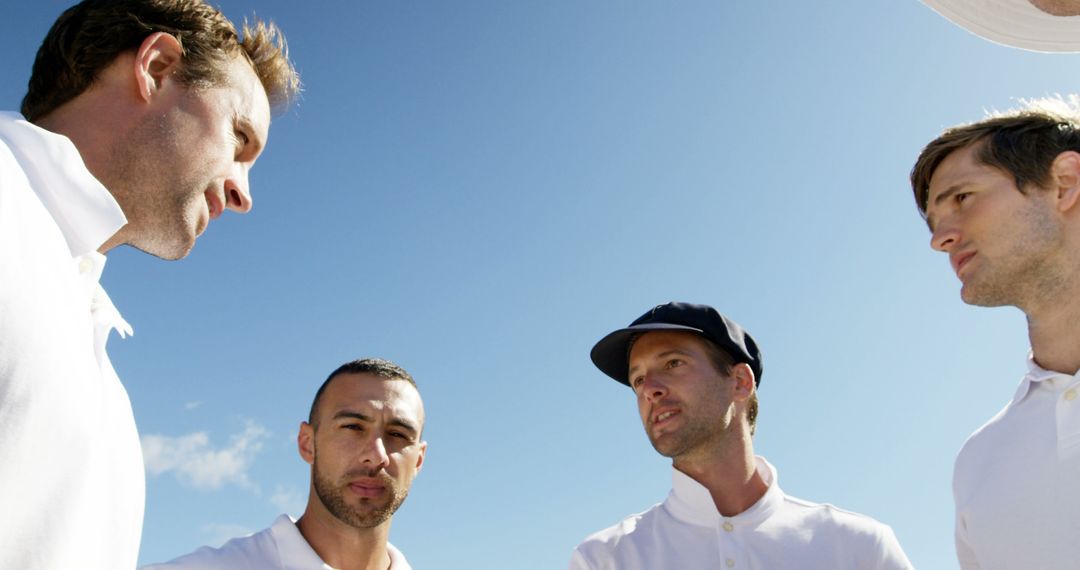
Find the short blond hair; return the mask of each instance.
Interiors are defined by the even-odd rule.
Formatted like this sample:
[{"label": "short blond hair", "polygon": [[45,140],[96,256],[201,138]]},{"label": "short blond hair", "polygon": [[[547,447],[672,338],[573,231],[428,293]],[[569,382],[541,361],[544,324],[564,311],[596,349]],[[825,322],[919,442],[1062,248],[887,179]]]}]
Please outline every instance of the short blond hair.
[{"label": "short blond hair", "polygon": [[201,0],[84,0],[64,12],[55,22],[39,48],[21,111],[29,121],[36,121],[84,92],[96,78],[119,54],[138,48],[146,37],[154,33],[163,32],[174,36],[183,48],[182,65],[178,73],[179,80],[193,86],[221,85],[226,79],[227,64],[239,55],[251,63],[265,90],[272,106],[280,108],[295,99],[300,89],[299,76],[288,57],[288,48],[284,36],[275,24],[258,20],[244,25],[242,40],[231,22],[217,9]]}]

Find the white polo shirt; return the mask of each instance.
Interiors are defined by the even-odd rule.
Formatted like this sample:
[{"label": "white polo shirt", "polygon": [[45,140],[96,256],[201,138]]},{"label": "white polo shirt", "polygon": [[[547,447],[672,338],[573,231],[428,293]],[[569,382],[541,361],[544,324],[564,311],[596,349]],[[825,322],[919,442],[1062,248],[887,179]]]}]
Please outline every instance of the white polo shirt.
[{"label": "white polo shirt", "polygon": [[964,569],[1012,569],[1069,570],[1080,568],[1080,377],[1042,370],[1029,356],[1028,370],[1010,403],[969,438],[956,458],[953,485],[956,513],[956,543],[960,566]]},{"label": "white polo shirt", "polygon": [[785,495],[778,484],[775,468],[761,457],[757,457],[757,471],[768,486],[765,495],[749,509],[733,517],[719,515],[708,489],[673,467],[673,488],[663,503],[590,536],[575,549],[569,566],[570,570],[640,570],[713,568],[718,569],[770,570],[789,569],[812,570],[904,570],[912,568],[890,528],[868,517],[828,505],[808,502]]},{"label": "white polo shirt", "polygon": [[140,446],[130,402],[104,349],[110,332],[131,333],[99,283],[106,258],[95,251],[127,221],[111,194],[89,173],[71,140],[28,123],[17,113],[0,113],[0,503],[5,521],[0,526],[0,568],[25,570],[70,568],[112,570],[135,567],[143,517],[145,476]]},{"label": "white polo shirt", "polygon": [[[334,570],[323,561],[305,540],[291,517],[284,514],[276,519],[271,527],[249,536],[232,539],[220,548],[202,547],[194,552],[167,563],[144,566],[143,570]],[[388,542],[386,546],[391,560],[390,570],[412,570],[403,554]]]}]

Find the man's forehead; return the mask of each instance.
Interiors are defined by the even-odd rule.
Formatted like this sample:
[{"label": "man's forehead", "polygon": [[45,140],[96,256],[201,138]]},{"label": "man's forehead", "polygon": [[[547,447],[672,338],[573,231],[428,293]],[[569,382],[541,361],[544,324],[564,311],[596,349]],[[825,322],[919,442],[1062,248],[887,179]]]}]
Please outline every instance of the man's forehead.
[{"label": "man's forehead", "polygon": [[977,154],[985,143],[981,141],[964,146],[949,153],[938,163],[930,175],[926,195],[926,220],[929,227],[933,231],[934,213],[942,199],[943,194],[955,192],[974,177],[983,173],[985,168],[993,168],[977,160]]},{"label": "man's forehead", "polygon": [[252,64],[241,55],[237,55],[227,64],[224,84],[233,90],[240,116],[252,122],[254,126],[261,128],[263,136],[268,129],[271,119],[271,111],[267,93]]},{"label": "man's forehead", "polygon": [[649,331],[640,335],[632,342],[629,352],[628,357],[632,361],[635,356],[642,357],[649,353],[667,350],[684,350],[700,346],[704,341],[699,334],[692,331],[672,330]]},{"label": "man's forehead", "polygon": [[323,408],[332,416],[344,410],[366,410],[370,412],[388,413],[389,415],[422,423],[424,416],[422,401],[416,388],[406,380],[382,377],[367,373],[342,373],[331,382],[323,396],[325,404]]}]

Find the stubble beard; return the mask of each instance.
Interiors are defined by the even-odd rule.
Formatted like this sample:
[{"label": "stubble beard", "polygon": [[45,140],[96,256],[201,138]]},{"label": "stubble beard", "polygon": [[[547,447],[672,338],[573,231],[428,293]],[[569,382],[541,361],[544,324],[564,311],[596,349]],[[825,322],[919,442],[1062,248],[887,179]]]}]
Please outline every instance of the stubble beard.
[{"label": "stubble beard", "polygon": [[166,118],[161,117],[136,128],[115,153],[109,181],[102,180],[121,206],[129,222],[123,230],[126,244],[161,259],[176,260],[185,257],[194,246],[200,208],[199,200],[205,200],[195,181],[188,179],[178,180],[179,174],[170,170],[171,164],[159,165],[156,159],[181,156],[182,149],[177,148]]},{"label": "stubble beard", "polygon": [[[1066,246],[1064,232],[1050,211],[1039,205],[1023,211],[1023,225],[1028,229],[1023,234],[1010,240],[1011,247],[984,267],[981,276],[977,273],[961,287],[961,297],[964,302],[972,305],[985,307],[1016,306],[1027,312],[1033,303],[1043,303],[1056,298],[1055,293],[1064,289],[1069,280],[1060,258]],[[1009,239],[1000,235],[997,239]]]},{"label": "stubble beard", "polygon": [[[386,486],[391,499],[384,505],[378,506],[368,501],[363,501],[359,507],[351,505],[345,500],[346,486],[338,484],[321,474],[316,456],[312,475],[316,494],[319,500],[332,515],[343,523],[358,529],[370,529],[381,525],[390,519],[403,503],[407,497],[408,491],[404,489],[398,489],[393,480],[388,477],[380,477],[381,483]],[[363,476],[379,476],[366,473]],[[346,479],[350,478],[347,473]]]},{"label": "stubble beard", "polygon": [[676,460],[690,455],[697,451],[707,447],[709,441],[714,439],[715,433],[721,429],[718,418],[715,425],[711,424],[707,425],[699,419],[688,417],[686,424],[676,431],[666,433],[656,438],[649,434],[650,442],[654,448],[660,455]]}]

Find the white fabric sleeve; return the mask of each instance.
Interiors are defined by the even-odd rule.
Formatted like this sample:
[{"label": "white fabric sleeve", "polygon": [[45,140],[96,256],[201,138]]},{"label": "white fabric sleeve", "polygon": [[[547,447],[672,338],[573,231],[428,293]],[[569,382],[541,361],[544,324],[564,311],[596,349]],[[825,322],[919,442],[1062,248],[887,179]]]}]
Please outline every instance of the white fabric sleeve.
[{"label": "white fabric sleeve", "polygon": [[913,570],[914,567],[907,557],[892,529],[886,525],[882,525],[883,529],[880,537],[881,543],[882,560],[879,566],[880,570]]},{"label": "white fabric sleeve", "polygon": [[966,530],[966,526],[962,516],[958,513],[956,516],[955,527],[955,541],[958,560],[961,570],[979,570],[980,566],[978,562],[973,548],[968,540]]},{"label": "white fabric sleeve", "polygon": [[592,566],[588,562],[579,549],[575,548],[572,555],[568,568],[568,570],[593,570]]}]

